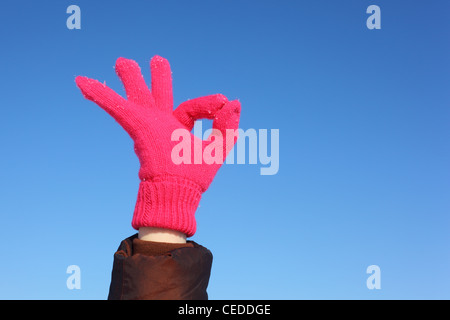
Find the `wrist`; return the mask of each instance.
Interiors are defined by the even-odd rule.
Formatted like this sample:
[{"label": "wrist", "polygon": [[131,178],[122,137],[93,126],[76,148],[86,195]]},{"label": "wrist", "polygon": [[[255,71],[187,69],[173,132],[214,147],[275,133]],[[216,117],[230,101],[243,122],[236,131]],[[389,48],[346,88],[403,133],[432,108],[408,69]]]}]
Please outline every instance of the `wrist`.
[{"label": "wrist", "polygon": [[138,237],[140,240],[157,242],[174,243],[186,243],[186,234],[179,231],[169,229],[150,227],[140,227],[139,230]]}]

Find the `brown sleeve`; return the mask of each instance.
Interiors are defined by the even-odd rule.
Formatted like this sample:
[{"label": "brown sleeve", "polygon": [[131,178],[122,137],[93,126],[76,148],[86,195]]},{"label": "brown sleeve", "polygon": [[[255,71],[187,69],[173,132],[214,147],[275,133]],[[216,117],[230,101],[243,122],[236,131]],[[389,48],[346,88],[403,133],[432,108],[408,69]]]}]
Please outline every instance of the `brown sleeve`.
[{"label": "brown sleeve", "polygon": [[135,237],[132,242],[133,248],[133,255],[137,254],[141,254],[151,256],[163,255],[173,250],[185,247],[195,247],[191,242],[183,243],[169,243],[161,242],[147,241],[141,240]]},{"label": "brown sleeve", "polygon": [[192,241],[182,245],[150,243],[138,239],[136,234],[122,241],[114,257],[112,275],[108,299],[113,300],[141,300],[145,299],[152,300],[206,300],[208,296],[206,290],[208,285],[212,263],[212,255],[209,250]]}]

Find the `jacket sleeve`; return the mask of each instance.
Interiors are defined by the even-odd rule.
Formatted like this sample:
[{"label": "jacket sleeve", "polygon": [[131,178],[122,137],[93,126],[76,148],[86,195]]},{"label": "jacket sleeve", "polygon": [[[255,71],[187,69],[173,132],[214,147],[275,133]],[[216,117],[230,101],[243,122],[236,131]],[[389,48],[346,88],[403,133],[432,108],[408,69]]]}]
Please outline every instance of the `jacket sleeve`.
[{"label": "jacket sleeve", "polygon": [[112,275],[108,299],[113,300],[208,300],[207,289],[209,281],[212,263],[212,253],[207,249],[190,240],[191,246],[179,248],[157,255],[147,255],[133,252],[133,240],[137,238],[136,234],[122,241],[114,256]]}]

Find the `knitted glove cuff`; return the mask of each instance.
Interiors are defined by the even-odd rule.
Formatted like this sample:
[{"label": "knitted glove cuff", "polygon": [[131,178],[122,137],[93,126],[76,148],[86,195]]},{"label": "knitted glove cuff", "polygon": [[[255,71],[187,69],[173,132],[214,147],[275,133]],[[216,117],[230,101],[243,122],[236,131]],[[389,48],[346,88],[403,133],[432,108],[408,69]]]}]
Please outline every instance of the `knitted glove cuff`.
[{"label": "knitted glove cuff", "polygon": [[132,222],[132,226],[137,230],[141,227],[153,227],[169,229],[179,231],[186,234],[187,238],[193,236],[196,230],[195,212],[201,199],[202,189],[199,185],[183,177],[169,176],[156,177],[151,180],[141,181],[139,188],[137,200]]}]

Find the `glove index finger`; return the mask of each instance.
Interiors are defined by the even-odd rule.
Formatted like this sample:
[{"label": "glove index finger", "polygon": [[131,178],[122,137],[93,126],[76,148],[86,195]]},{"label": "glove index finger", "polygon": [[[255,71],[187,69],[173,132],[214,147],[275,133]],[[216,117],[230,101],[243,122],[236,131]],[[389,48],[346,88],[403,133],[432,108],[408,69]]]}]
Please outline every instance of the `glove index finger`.
[{"label": "glove index finger", "polygon": [[239,127],[240,114],[241,110],[241,105],[238,100],[234,100],[228,102],[216,113],[214,118],[212,127],[221,131],[224,136],[227,129],[237,130]]},{"label": "glove index finger", "polygon": [[215,118],[217,113],[228,101],[228,100],[224,95],[220,94],[211,95],[188,100],[180,104],[173,114],[187,129],[192,130],[195,121],[199,119],[209,119],[211,120]]},{"label": "glove index finger", "polygon": [[212,128],[212,132],[204,144],[204,148],[208,148],[209,145],[218,139],[222,139],[223,155],[223,162],[236,143],[238,138],[239,132],[239,124],[241,108],[240,102],[238,100],[234,100],[226,103],[216,114],[214,118]]}]

